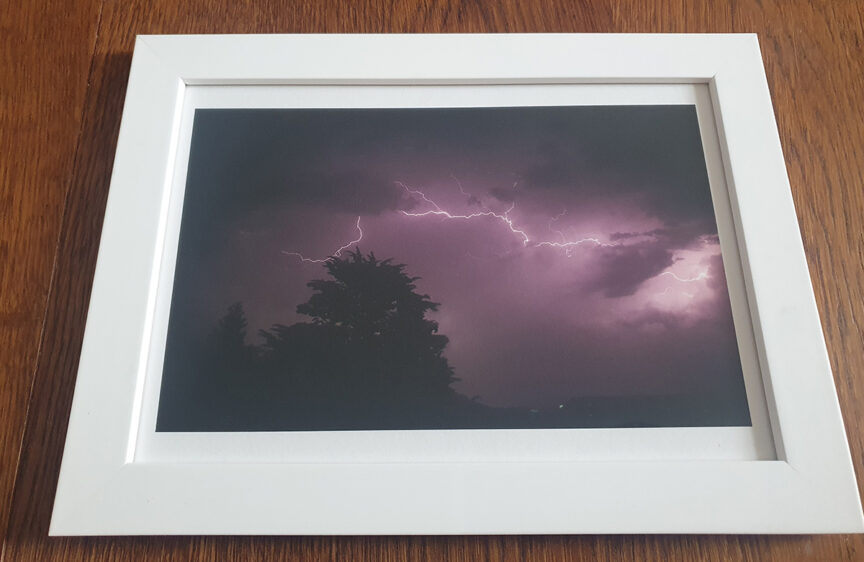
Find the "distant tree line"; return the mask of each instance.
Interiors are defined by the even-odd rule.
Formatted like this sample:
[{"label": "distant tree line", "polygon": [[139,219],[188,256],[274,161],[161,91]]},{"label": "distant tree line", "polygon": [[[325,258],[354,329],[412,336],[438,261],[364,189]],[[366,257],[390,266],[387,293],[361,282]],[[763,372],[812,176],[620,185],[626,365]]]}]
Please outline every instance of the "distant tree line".
[{"label": "distant tree line", "polygon": [[404,272],[405,266],[364,254],[358,249],[341,257],[332,257],[323,265],[329,278],[310,281],[313,295],[297,307],[297,312],[309,317],[309,321],[287,325],[277,324],[259,333],[263,340],[261,347],[247,344],[247,323],[240,303],[231,306],[205,344],[203,376],[210,377],[208,394],[215,413],[227,413],[226,422],[236,425],[289,426],[294,429],[367,428],[435,426],[469,402],[450,387],[457,380],[443,353],[449,339],[438,332],[438,324],[425,316],[439,305],[416,290],[415,279]]}]

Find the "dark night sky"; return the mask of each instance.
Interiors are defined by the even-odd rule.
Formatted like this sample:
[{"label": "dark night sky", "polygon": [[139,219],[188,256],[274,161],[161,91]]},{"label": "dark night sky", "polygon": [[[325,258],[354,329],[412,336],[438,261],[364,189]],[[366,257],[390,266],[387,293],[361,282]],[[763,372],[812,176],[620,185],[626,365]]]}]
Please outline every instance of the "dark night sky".
[{"label": "dark night sky", "polygon": [[421,290],[441,305],[434,318],[451,341],[444,353],[458,376],[457,390],[497,406],[551,407],[572,397],[723,393],[741,387],[741,371],[694,106],[610,106],[525,108],[321,110],[197,110],[195,120],[166,357],[181,357],[183,342],[201,340],[233,301],[243,302],[254,343],[258,329],[306,320],[294,310],[312,294],[305,283],[324,276],[322,264],[300,259],[322,259],[361,235],[360,249],[405,264]]}]

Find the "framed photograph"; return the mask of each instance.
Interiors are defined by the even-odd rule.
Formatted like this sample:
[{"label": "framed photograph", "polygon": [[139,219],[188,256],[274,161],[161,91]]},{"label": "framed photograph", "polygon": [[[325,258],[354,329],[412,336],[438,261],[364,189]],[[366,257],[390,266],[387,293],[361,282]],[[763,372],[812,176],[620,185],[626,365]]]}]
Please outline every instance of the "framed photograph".
[{"label": "framed photograph", "polygon": [[51,529],[52,535],[209,534],[806,533],[863,531],[861,506],[786,174],[757,40],[753,35],[242,35],[234,36],[140,36],[136,42]]}]

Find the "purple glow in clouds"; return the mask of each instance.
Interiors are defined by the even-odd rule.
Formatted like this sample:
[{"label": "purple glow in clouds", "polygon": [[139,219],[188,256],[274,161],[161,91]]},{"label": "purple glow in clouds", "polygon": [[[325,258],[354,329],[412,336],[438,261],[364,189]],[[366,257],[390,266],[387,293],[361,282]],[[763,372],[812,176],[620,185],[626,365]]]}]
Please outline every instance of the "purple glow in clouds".
[{"label": "purple glow in clouds", "polygon": [[355,249],[403,265],[419,291],[440,305],[426,315],[449,340],[442,353],[458,380],[451,387],[466,398],[490,407],[546,410],[623,399],[637,411],[643,404],[694,404],[683,422],[699,425],[703,411],[716,424],[747,425],[749,415],[719,240],[695,109],[682,105],[428,109],[198,110],[194,126],[163,376],[163,398],[175,392],[178,411],[202,393],[186,373],[200,368],[192,349],[203,344],[230,305],[241,302],[248,325],[247,343],[262,345],[262,330],[311,322],[296,309],[314,294],[308,282],[326,277],[325,260],[343,256]]},{"label": "purple glow in clouds", "polygon": [[[555,320],[559,330],[572,331],[575,340],[590,331],[592,340],[608,332],[607,337],[624,336],[630,331],[669,333],[670,328],[684,329],[714,318],[716,301],[726,299],[719,245],[716,235],[699,236],[671,252],[667,244],[669,235],[636,209],[624,213],[631,221],[621,220],[624,203],[617,200],[606,218],[596,205],[583,224],[580,213],[564,209],[552,217],[535,212],[543,205],[518,190],[518,181],[511,189],[513,193],[502,200],[482,190],[474,191],[454,177],[452,187],[442,182],[434,196],[429,188],[413,188],[400,181],[393,182],[406,192],[404,205],[413,210],[395,209],[384,216],[356,217],[360,238],[346,242],[326,255],[337,255],[358,245],[412,266],[410,272],[421,276],[420,287],[442,303],[435,318],[452,343],[446,355],[455,369],[468,364],[487,377],[465,378],[456,387],[468,395],[478,395],[488,403],[500,406],[552,405],[560,396],[547,396],[548,388],[520,389],[521,403],[500,395],[510,388],[523,385],[524,371],[510,369],[491,354],[483,362],[476,359],[477,348],[496,348],[497,330],[487,322],[536,322],[540,311],[552,322],[563,307],[581,311]],[[454,267],[460,277],[469,275],[476,281],[471,284],[488,306],[468,302],[456,307],[452,303],[479,295],[444,279],[440,273],[452,274]],[[663,392],[670,384],[687,385],[688,381],[657,378],[633,386],[641,392]],[[620,374],[609,381],[579,381],[597,386],[593,393],[621,392],[612,385]],[[564,385],[573,367],[557,364],[545,375],[556,374]],[[323,263],[323,259],[307,259],[300,252],[282,251],[306,263]],[[390,240],[391,221],[399,221],[399,243]],[[422,242],[406,243],[416,237],[439,248],[417,252]],[[536,210],[533,215],[519,212],[517,200]],[[483,273],[499,267],[502,274],[493,277]],[[362,237],[361,219],[370,234]],[[583,321],[584,311],[590,311],[591,322]],[[432,260],[437,265],[431,269],[422,265]],[[509,317],[500,315],[501,310],[513,313]],[[558,351],[550,348],[546,358]],[[462,335],[455,343],[453,333]]]}]

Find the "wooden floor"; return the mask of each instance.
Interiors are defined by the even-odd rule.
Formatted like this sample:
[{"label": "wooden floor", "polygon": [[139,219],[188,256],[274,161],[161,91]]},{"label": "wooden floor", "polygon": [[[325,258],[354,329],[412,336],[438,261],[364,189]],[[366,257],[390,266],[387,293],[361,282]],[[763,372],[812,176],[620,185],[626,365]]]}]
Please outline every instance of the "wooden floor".
[{"label": "wooden floor", "polygon": [[235,559],[340,560],[733,560],[864,560],[864,536],[751,537],[747,536],[349,538],[122,538],[48,539],[47,532],[62,449],[134,37],[137,33],[478,32],[755,32],[759,34],[796,205],[856,469],[864,468],[864,159],[864,2],[854,0],[650,1],[507,0],[496,2],[443,0],[383,1],[308,0],[292,2],[237,0],[75,0],[9,0],[0,9],[0,293],[0,532],[5,537],[1,560],[231,560]]}]

